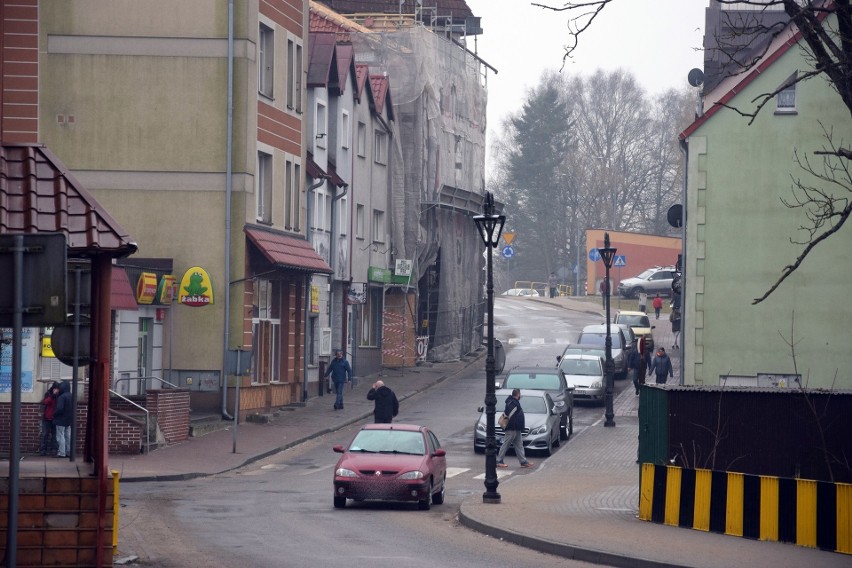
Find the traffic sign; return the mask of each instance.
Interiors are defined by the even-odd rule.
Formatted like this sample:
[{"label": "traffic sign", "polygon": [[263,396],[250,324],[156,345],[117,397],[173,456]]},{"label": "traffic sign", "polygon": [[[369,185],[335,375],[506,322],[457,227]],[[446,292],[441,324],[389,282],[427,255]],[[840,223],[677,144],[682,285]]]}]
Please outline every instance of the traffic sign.
[{"label": "traffic sign", "polygon": [[596,248],[592,248],[589,252],[589,259],[594,262],[596,262],[601,259],[601,257],[598,249]]},{"label": "traffic sign", "polygon": [[613,266],[618,267],[622,267],[626,266],[626,255],[615,255],[614,258]]},{"label": "traffic sign", "polygon": [[502,250],[502,254],[504,258],[511,258],[514,256],[515,252],[513,247],[509,246],[505,246]]},{"label": "traffic sign", "polygon": [[506,245],[511,245],[513,241],[515,236],[515,232],[505,232],[504,234],[503,232],[503,237],[506,243]]}]

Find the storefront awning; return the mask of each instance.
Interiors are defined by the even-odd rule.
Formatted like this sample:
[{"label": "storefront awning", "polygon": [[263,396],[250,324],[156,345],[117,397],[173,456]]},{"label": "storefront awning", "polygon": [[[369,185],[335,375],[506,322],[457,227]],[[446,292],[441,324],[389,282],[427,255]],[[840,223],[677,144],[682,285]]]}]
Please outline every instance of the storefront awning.
[{"label": "storefront awning", "polygon": [[110,306],[112,310],[138,310],[138,306],[133,289],[130,284],[126,271],[122,268],[117,266],[113,266],[111,272],[111,285]]},{"label": "storefront awning", "polygon": [[246,226],[244,230],[249,239],[266,258],[269,262],[282,268],[307,272],[331,274],[335,271],[322,259],[305,239],[292,236],[276,230],[253,226]]}]

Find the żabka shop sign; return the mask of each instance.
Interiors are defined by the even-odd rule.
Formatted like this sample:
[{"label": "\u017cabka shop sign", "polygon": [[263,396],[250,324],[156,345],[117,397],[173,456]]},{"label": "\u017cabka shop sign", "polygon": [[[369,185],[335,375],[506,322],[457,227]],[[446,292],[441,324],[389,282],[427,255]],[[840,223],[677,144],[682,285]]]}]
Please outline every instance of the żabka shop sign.
[{"label": "\u017cabka shop sign", "polygon": [[208,273],[201,267],[196,266],[188,269],[184,274],[181,280],[179,291],[179,303],[193,307],[200,307],[214,304],[214,299],[212,281]]}]

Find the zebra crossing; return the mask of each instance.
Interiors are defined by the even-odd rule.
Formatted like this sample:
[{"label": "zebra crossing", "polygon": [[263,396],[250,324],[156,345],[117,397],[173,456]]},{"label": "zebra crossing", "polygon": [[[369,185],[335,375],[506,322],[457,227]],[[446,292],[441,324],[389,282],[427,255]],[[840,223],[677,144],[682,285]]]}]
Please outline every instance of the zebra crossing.
[{"label": "zebra crossing", "polygon": [[[448,467],[447,470],[447,479],[452,478],[466,473],[472,470],[470,468]],[[498,480],[511,476],[513,472],[510,470],[498,470],[497,473]],[[478,480],[484,480],[485,476],[485,472],[480,472],[471,479]]]},{"label": "zebra crossing", "polygon": [[[557,337],[519,338],[517,337],[509,338],[505,340],[501,339],[502,342],[509,345],[535,345],[556,344],[564,346],[573,342],[571,338],[566,336],[567,337]],[[496,338],[500,339],[499,334]]]}]

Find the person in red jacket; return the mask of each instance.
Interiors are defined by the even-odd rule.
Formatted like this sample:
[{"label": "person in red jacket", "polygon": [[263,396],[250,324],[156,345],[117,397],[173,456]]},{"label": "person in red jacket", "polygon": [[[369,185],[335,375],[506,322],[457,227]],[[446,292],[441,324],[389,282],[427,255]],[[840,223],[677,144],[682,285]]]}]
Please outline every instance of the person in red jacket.
[{"label": "person in red jacket", "polygon": [[657,320],[659,319],[661,309],[663,305],[662,299],[658,292],[653,299],[652,305],[655,311],[655,315]]},{"label": "person in red jacket", "polygon": [[59,392],[58,384],[54,382],[46,392],[44,397],[41,402],[42,408],[41,433],[39,455],[45,456],[53,453],[56,445],[55,428],[53,423],[54,413],[56,402]]}]

